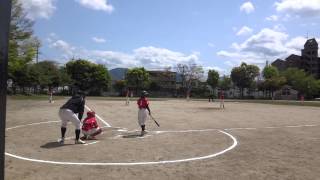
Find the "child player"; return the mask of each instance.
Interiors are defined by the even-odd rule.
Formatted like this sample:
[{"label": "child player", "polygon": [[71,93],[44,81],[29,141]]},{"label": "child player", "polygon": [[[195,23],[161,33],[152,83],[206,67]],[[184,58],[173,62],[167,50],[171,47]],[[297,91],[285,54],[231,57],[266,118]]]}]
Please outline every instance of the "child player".
[{"label": "child player", "polygon": [[82,132],[84,135],[84,136],[80,138],[83,140],[87,139],[90,140],[95,140],[97,135],[99,135],[102,131],[102,130],[98,125],[95,117],[95,113],[94,111],[90,111],[88,112],[87,113],[87,117],[84,119],[82,128]]},{"label": "child player", "polygon": [[222,89],[220,92],[220,108],[224,108],[223,109],[225,108],[224,103],[224,92]]},{"label": "child player", "polygon": [[150,116],[151,115],[151,111],[150,111],[148,99],[145,97],[149,94],[148,93],[147,91],[142,91],[141,93],[141,97],[138,99],[137,104],[139,109],[138,114],[138,122],[141,128],[141,135],[142,137],[145,133],[145,123],[147,119],[148,111]]}]

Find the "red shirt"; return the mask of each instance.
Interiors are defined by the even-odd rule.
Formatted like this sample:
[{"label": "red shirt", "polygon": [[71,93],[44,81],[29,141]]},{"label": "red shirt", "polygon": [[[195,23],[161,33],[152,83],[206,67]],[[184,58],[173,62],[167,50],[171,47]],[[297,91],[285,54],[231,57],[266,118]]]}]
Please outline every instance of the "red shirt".
[{"label": "red shirt", "polygon": [[147,108],[147,107],[149,104],[148,99],[144,97],[143,97],[139,99],[138,100],[137,102],[139,109],[143,108]]},{"label": "red shirt", "polygon": [[95,117],[94,116],[92,117],[87,117],[83,122],[82,130],[84,131],[88,131],[94,128],[98,128],[98,125]]},{"label": "red shirt", "polygon": [[223,90],[220,94],[220,99],[224,99],[224,93]]}]

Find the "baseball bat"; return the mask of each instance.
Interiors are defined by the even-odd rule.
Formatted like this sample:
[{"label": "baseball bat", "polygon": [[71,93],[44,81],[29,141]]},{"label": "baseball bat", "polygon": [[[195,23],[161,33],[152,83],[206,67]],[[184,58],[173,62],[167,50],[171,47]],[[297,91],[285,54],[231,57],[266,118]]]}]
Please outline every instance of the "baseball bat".
[{"label": "baseball bat", "polygon": [[155,122],[158,127],[160,127],[160,124],[156,121],[152,115],[150,115],[150,116],[154,122]]}]

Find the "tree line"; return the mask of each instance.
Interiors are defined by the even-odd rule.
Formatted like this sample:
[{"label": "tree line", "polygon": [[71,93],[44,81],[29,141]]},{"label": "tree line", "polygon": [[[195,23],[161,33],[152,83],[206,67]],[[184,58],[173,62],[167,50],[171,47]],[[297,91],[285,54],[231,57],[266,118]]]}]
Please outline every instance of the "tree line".
[{"label": "tree line", "polygon": [[[41,44],[37,37],[33,34],[33,21],[26,18],[26,14],[18,0],[12,0],[12,10],[9,41],[9,51],[8,76],[12,83],[10,84],[12,93],[46,93],[54,88],[62,87],[62,92],[66,94],[70,94],[70,87],[76,87],[88,91],[89,94],[100,95],[104,92],[112,88],[119,92],[128,89],[134,90],[137,92],[142,89],[159,90],[161,86],[155,82],[151,82],[149,74],[145,68],[140,67],[129,69],[125,76],[124,80],[117,81],[111,86],[111,78],[107,68],[103,65],[97,64],[84,59],[72,60],[63,65],[58,64],[57,62],[48,60],[39,62],[34,60],[38,54],[38,50]],[[266,97],[270,98],[274,98],[274,92],[280,89],[285,85],[288,85],[299,92],[299,94],[310,98],[318,96],[320,87],[320,81],[316,79],[302,70],[294,68],[290,68],[280,73],[277,68],[269,65],[262,70],[262,77],[260,77],[260,71],[258,66],[242,63],[241,65],[232,69],[230,76],[223,76],[221,79],[218,72],[214,70],[209,70],[206,83],[200,82],[204,75],[204,71],[202,67],[196,64],[178,64],[175,68],[179,85],[179,91],[186,96],[197,93],[202,95],[206,94],[208,90],[207,85],[209,85],[213,91],[218,88],[222,90],[228,90],[236,87],[240,89],[241,97],[244,97],[244,90],[250,93],[252,91],[263,91]],[[197,83],[201,85],[194,86]],[[171,72],[168,68],[167,72]]]},{"label": "tree line", "polygon": [[237,87],[240,91],[240,95],[243,99],[245,88],[249,94],[255,91],[262,91],[265,98],[274,99],[274,93],[282,88],[287,85],[298,92],[299,97],[303,96],[310,99],[319,96],[320,92],[320,81],[313,76],[307,73],[303,70],[295,68],[289,68],[285,70],[280,72],[277,68],[271,65],[266,65],[260,74],[259,66],[253,65],[249,65],[245,63],[240,64],[242,65],[232,68],[230,77],[224,77],[220,80],[218,72],[211,70],[208,73],[208,78],[207,83],[213,88],[219,88],[223,90],[228,90],[233,87],[233,88]]}]

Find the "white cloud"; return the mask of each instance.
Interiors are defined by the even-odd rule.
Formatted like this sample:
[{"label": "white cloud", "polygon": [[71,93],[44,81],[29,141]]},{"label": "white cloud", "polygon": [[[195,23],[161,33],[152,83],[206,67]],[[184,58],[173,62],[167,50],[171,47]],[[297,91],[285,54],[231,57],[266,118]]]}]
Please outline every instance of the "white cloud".
[{"label": "white cloud", "polygon": [[73,56],[74,54],[75,47],[72,46],[66,42],[62,40],[56,40],[50,44],[49,47],[51,47],[59,50],[63,52],[64,53],[63,56],[67,58],[69,58]]},{"label": "white cloud", "polygon": [[293,38],[287,42],[286,41],[285,45],[288,49],[289,51],[290,49],[290,54],[296,54],[300,55],[301,49],[303,49],[303,47],[307,39],[304,37],[299,36],[294,38]]},{"label": "white cloud", "polygon": [[105,39],[96,37],[92,37],[92,40],[97,43],[104,43],[107,41]]},{"label": "white cloud", "polygon": [[278,21],[279,19],[280,18],[276,15],[272,15],[268,17],[266,17],[267,22],[268,21]]},{"label": "white cloud", "polygon": [[277,24],[273,26],[273,28],[276,32],[277,31],[285,32],[286,30],[285,26],[281,24]]},{"label": "white cloud", "polygon": [[285,52],[286,50],[283,46],[283,42],[289,37],[286,33],[267,28],[264,29],[262,29],[259,33],[254,35],[249,38],[244,42],[240,44],[239,43],[240,50],[244,52],[250,52],[263,54],[269,56],[273,56],[278,55]]},{"label": "white cloud", "polygon": [[305,17],[320,17],[320,0],[280,0],[280,1],[275,3],[276,10],[279,12],[282,12],[294,15],[294,16]]},{"label": "white cloud", "polygon": [[250,35],[253,31],[254,30],[246,26],[243,26],[236,34],[237,36]]},{"label": "white cloud", "polygon": [[217,52],[218,56],[226,58],[225,65],[239,64],[239,62],[244,62],[258,64],[263,65],[266,60],[272,61],[278,58],[285,58],[291,54],[295,54],[300,55],[303,48],[305,41],[306,43],[306,38],[298,36],[299,37],[289,38],[289,35],[285,32],[274,29],[264,28],[258,33],[253,35],[243,42],[241,43],[232,43],[232,50],[228,51],[224,50]]},{"label": "white cloud", "polygon": [[253,4],[249,1],[244,3],[240,6],[240,11],[244,11],[245,13],[249,14],[253,12],[254,12],[255,8]]},{"label": "white cloud", "polygon": [[61,40],[51,40],[49,47],[54,48],[62,52],[61,57],[67,60],[73,57],[78,58],[82,58],[89,59],[94,62],[104,64],[109,68],[122,67],[138,67],[142,66],[148,68],[164,68],[169,66],[173,67],[180,63],[186,64],[193,63],[202,64],[199,60],[200,52],[193,52],[189,54],[185,54],[180,52],[172,51],[168,49],[163,48],[159,48],[151,46],[146,47],[142,47],[135,49],[130,53],[126,53],[113,51],[93,50],[89,50],[85,48],[74,47],[65,41]]},{"label": "white cloud", "polygon": [[206,81],[208,76],[207,77],[209,70],[214,70],[218,72],[219,74],[219,76],[227,74],[226,73],[226,69],[220,68],[222,67],[214,66],[205,66],[203,67],[204,73],[204,78],[203,76],[202,80]]},{"label": "white cloud", "polygon": [[22,5],[23,8],[27,14],[27,16],[28,18],[33,20],[37,18],[43,18],[48,19],[51,17],[54,12],[56,8],[54,4],[54,2],[57,0],[19,0],[19,1]]},{"label": "white cloud", "polygon": [[237,65],[233,62],[229,61],[225,61],[224,64],[230,67],[235,67]]},{"label": "white cloud", "polygon": [[208,45],[210,47],[214,48],[215,46],[216,45],[210,42],[206,45]]},{"label": "white cloud", "polygon": [[174,66],[179,63],[199,63],[199,52],[194,52],[191,54],[187,55],[183,53],[179,52],[172,51],[164,48],[158,48],[150,46],[148,47],[142,47],[134,50],[133,53],[134,58],[142,64],[140,65],[146,65],[150,67],[161,67]]},{"label": "white cloud", "polygon": [[107,0],[74,0],[79,3],[83,6],[87,8],[95,10],[99,10],[104,11],[109,13],[113,12],[114,8],[113,6],[109,4]]}]

